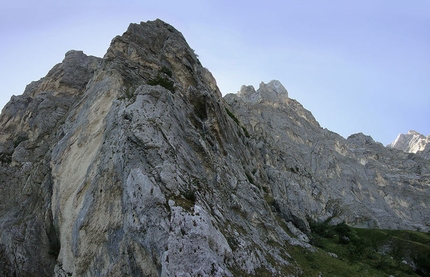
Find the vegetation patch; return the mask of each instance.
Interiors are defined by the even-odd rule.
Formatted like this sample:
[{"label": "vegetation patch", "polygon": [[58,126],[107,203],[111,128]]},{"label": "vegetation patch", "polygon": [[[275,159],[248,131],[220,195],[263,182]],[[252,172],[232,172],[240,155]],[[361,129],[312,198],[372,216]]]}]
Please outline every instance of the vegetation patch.
[{"label": "vegetation patch", "polygon": [[196,178],[189,178],[189,180],[185,186],[180,190],[180,194],[174,197],[172,200],[174,200],[177,205],[180,206],[186,210],[190,212],[192,212],[195,204],[197,200],[197,192],[198,188],[202,188],[202,183],[200,182],[206,182],[208,181],[204,178],[200,180]]},{"label": "vegetation patch", "polygon": [[249,138],[250,136],[249,132],[247,130],[244,126],[241,126],[242,129],[246,137]]},{"label": "vegetation patch", "polygon": [[229,117],[240,127],[241,127],[242,130],[247,138],[251,137],[250,136],[250,135],[246,128],[240,124],[240,123],[237,117],[226,107],[225,108],[225,109]]},{"label": "vegetation patch", "polygon": [[147,84],[150,85],[154,86],[159,85],[167,89],[173,93],[174,93],[174,82],[170,79],[173,75],[172,71],[166,67],[163,67],[158,73],[156,77],[148,81]]},{"label": "vegetation patch", "polygon": [[160,71],[160,72],[165,74],[170,77],[174,76],[173,75],[172,71],[168,68],[165,66],[163,66]]},{"label": "vegetation patch", "polygon": [[226,107],[225,108],[225,109],[230,118],[234,120],[233,121],[237,124],[240,125],[239,121],[235,115]]},{"label": "vegetation patch", "polygon": [[135,99],[135,95],[134,94],[136,90],[139,87],[134,85],[135,86],[130,86],[125,89],[123,93],[119,98],[118,96],[118,100],[125,100],[123,99],[131,100]]},{"label": "vegetation patch", "polygon": [[322,222],[316,222],[308,219],[311,229],[311,242],[319,251],[313,252],[300,248],[290,247],[288,251],[291,255],[302,268],[304,272],[302,276],[316,276],[320,273],[325,276],[430,276],[430,234],[421,232],[398,230],[386,230],[353,228],[344,223],[329,226],[328,221]]}]

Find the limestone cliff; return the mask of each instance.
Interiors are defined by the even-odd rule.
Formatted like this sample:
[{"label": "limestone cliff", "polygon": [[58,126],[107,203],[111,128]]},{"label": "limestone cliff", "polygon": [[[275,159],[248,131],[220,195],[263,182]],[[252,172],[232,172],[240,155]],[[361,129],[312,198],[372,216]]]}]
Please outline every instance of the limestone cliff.
[{"label": "limestone cliff", "polygon": [[423,135],[411,129],[407,134],[399,134],[395,141],[387,146],[389,147],[401,150],[408,153],[415,153],[422,156],[427,159],[430,159],[430,135],[426,137]]},{"label": "limestone cliff", "polygon": [[27,86],[23,96],[13,96],[0,115],[0,270],[6,276],[241,276],[264,273],[279,276],[297,275],[302,271],[288,252],[288,246],[295,245],[312,250],[308,243],[309,227],[308,218],[364,226],[429,230],[429,188],[430,162],[419,156],[388,148],[359,133],[347,139],[321,128],[310,112],[288,96],[286,89],[277,81],[262,83],[257,91],[251,86],[244,86],[237,95],[222,96],[211,73],[202,65],[179,31],[159,20],[131,25],[124,34],[114,39],[102,60],[73,50],[42,79]]},{"label": "limestone cliff", "polygon": [[360,134],[353,134],[347,140],[337,134],[321,128],[313,116],[296,101],[289,98],[285,89],[278,81],[272,81],[267,84],[262,83],[257,91],[252,87],[243,87],[237,95],[229,94],[225,98],[231,109],[248,132],[253,144],[262,155],[256,159],[263,162],[264,171],[267,175],[268,188],[277,203],[281,202],[283,207],[288,207],[287,214],[294,214],[297,210],[297,217],[304,219],[306,215],[321,221],[331,217],[333,223],[343,221],[355,226],[394,229],[413,229],[428,230],[430,222],[428,210],[430,169],[428,161],[419,156],[388,148],[374,141],[371,137]]}]

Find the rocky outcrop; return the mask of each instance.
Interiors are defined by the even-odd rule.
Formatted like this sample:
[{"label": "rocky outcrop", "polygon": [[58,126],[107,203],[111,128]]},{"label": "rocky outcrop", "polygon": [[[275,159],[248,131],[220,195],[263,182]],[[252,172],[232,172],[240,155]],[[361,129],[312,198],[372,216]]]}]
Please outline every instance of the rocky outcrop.
[{"label": "rocky outcrop", "polygon": [[426,137],[423,135],[411,129],[407,134],[399,134],[395,141],[387,146],[388,147],[398,149],[408,153],[415,153],[420,155],[427,159],[430,159],[430,135]]},{"label": "rocky outcrop", "polygon": [[387,148],[360,133],[347,139],[321,128],[310,112],[288,96],[287,90],[277,81],[262,83],[257,91],[252,86],[244,86],[237,95],[222,96],[211,73],[202,65],[179,31],[159,20],[131,25],[124,34],[115,38],[102,60],[76,51],[68,52],[63,62],[52,69],[46,77],[29,85],[23,95],[13,97],[0,115],[0,196],[0,268],[6,276],[223,276],[265,275],[284,276],[299,274],[301,270],[287,250],[293,245],[313,250],[309,243],[309,217],[317,220],[346,221],[353,225],[386,228],[428,229],[429,163],[418,156]]},{"label": "rocky outcrop", "polygon": [[[272,81],[267,84],[262,83],[257,91],[252,87],[243,87],[237,95],[229,94],[224,98],[243,127],[249,134],[250,140],[260,155],[256,160],[261,161],[261,170],[267,174],[267,189],[275,200],[276,205],[286,220],[297,218],[299,222],[305,222],[305,215],[321,222],[330,218],[332,223],[344,222],[354,226],[375,228],[428,230],[430,222],[428,210],[430,171],[430,164],[421,157],[385,147],[368,136],[356,134],[345,139],[335,133],[321,128],[310,112],[306,110],[295,100],[288,98],[286,91],[278,81]],[[306,231],[305,225],[296,222],[296,226]]]}]

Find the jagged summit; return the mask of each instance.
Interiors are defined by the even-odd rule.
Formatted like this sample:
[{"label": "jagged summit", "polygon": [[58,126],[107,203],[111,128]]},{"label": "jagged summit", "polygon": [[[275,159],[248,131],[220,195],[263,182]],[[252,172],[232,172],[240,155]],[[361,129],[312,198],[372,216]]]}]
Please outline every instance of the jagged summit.
[{"label": "jagged summit", "polygon": [[276,80],[272,80],[266,84],[263,82],[261,82],[257,91],[255,89],[252,85],[248,86],[243,85],[238,93],[238,96],[243,98],[246,101],[256,103],[263,101],[272,102],[285,102],[288,98],[288,93],[284,86],[282,85],[280,81]]},{"label": "jagged summit", "polygon": [[186,92],[191,86],[200,90],[204,85],[209,87],[202,89],[216,94],[218,98],[222,96],[211,73],[205,68],[201,64],[193,50],[188,44],[182,34],[173,27],[161,20],[158,19],[154,21],[142,22],[139,24],[131,24],[123,35],[114,38],[104,58],[106,62],[110,62],[114,61],[118,65],[122,65],[117,68],[122,74],[127,76],[127,80],[130,84],[138,82],[165,79],[164,84],[178,91]]},{"label": "jagged summit", "polygon": [[122,36],[115,37],[103,59],[92,57],[73,50],[42,79],[29,85],[23,95],[13,97],[0,116],[0,271],[6,276],[247,276],[251,275],[286,276],[302,271],[290,249],[294,247],[315,251],[310,242],[310,219],[335,224],[345,221],[352,226],[393,229],[430,230],[429,198],[430,162],[416,155],[384,147],[361,134],[345,139],[321,127],[309,111],[292,98],[278,80],[260,84],[257,92],[252,86],[242,87],[240,93],[222,96],[211,73],[202,66],[180,32],[160,20],[131,25]]},{"label": "jagged summit", "polygon": [[307,110],[297,101],[288,97],[288,92],[279,80],[273,80],[267,83],[261,82],[257,91],[255,89],[252,85],[248,86],[243,85],[237,94],[228,94],[224,97],[227,102],[235,106],[236,98],[238,98],[249,105],[263,108],[268,105],[269,109],[276,108],[281,108],[292,119],[299,121],[304,120],[318,127],[321,127],[310,111]]}]

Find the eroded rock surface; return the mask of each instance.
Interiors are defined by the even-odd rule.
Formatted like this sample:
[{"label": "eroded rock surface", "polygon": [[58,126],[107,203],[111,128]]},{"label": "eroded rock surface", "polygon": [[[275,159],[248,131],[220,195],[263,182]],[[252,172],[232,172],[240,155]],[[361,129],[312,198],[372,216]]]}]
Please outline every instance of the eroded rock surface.
[{"label": "eroded rock surface", "polygon": [[115,38],[103,59],[89,57],[78,51],[68,52],[63,62],[52,69],[46,77],[29,85],[23,95],[13,97],[0,116],[0,190],[0,268],[6,276],[240,276],[263,273],[278,276],[297,275],[301,271],[288,252],[288,246],[296,245],[310,250],[308,217],[319,220],[331,219],[333,223],[344,221],[354,225],[385,228],[428,229],[429,163],[418,156],[387,148],[360,133],[347,139],[320,127],[315,118],[296,101],[289,98],[287,91],[278,80],[261,84],[258,90],[245,85],[237,95],[228,95],[223,99],[211,73],[202,65],[179,31],[159,20],[138,24],[131,24],[124,34]]}]

